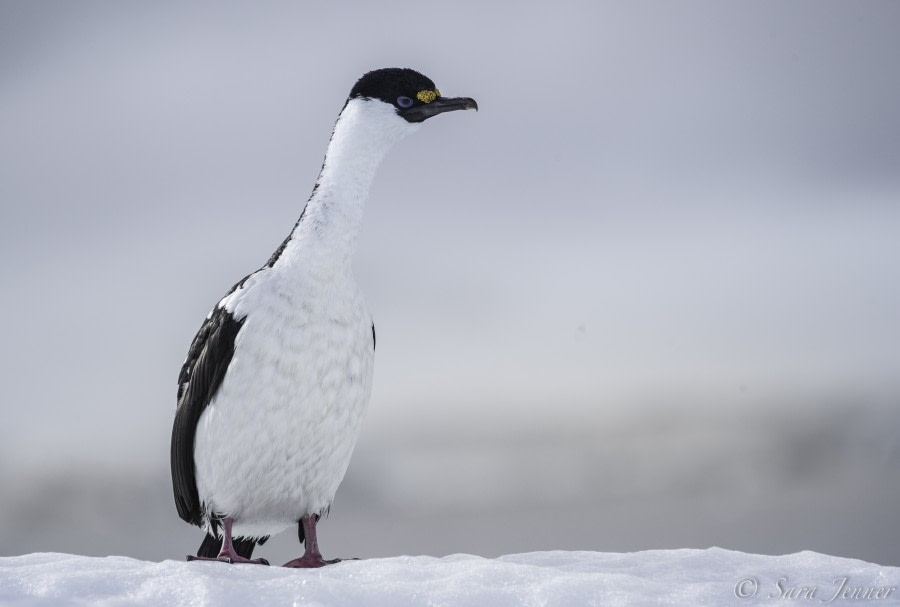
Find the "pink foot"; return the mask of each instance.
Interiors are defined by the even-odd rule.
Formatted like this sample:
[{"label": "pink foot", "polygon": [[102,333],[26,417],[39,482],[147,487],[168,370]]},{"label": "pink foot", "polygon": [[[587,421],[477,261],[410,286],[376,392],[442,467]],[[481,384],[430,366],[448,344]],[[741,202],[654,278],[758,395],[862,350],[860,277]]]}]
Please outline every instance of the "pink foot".
[{"label": "pink foot", "polygon": [[302,518],[300,522],[299,537],[306,545],[306,549],[304,555],[285,564],[284,567],[295,568],[318,568],[326,565],[338,563],[343,559],[324,560],[318,548],[316,533],[316,526],[318,519],[318,515],[307,515]]},{"label": "pink foot", "polygon": [[294,559],[283,565],[284,567],[295,568],[317,568],[336,563],[341,562],[341,559],[326,560],[321,557],[321,555],[313,555],[306,554],[296,559]]},{"label": "pink foot", "polygon": [[232,539],[232,528],[233,518],[227,517],[222,520],[223,524],[223,540],[221,550],[215,558],[194,556],[190,555],[186,557],[187,562],[196,560],[205,561],[214,561],[225,562],[231,564],[236,563],[259,564],[268,566],[269,562],[264,558],[250,559],[241,556],[234,550]]},{"label": "pink foot", "polygon": [[268,567],[269,563],[265,558],[248,559],[234,553],[228,554],[223,551],[216,557],[202,557],[191,555],[186,556],[186,561],[214,561],[223,562],[231,564],[240,563],[267,565]]}]

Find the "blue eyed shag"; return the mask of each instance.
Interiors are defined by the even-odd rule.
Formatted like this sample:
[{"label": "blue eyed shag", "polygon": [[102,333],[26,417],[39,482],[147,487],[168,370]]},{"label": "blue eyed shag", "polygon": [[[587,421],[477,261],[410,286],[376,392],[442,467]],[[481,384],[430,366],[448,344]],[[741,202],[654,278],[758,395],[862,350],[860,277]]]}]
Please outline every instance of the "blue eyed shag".
[{"label": "blue eyed shag", "polygon": [[375,346],[375,326],[350,270],[365,202],[379,163],[397,141],[420,128],[426,119],[452,110],[478,109],[473,98],[444,98],[430,79],[412,69],[388,68],[369,72],[356,82],[336,122],[320,174],[308,202],[293,230],[264,266],[239,281],[212,309],[194,338],[178,378],[177,405],[171,441],[171,468],[175,501],[180,518],[207,531],[196,559],[268,564],[264,559],[250,560],[255,546],[296,523],[304,555],[285,564],[290,567],[317,567],[333,562],[324,560],[317,545],[316,523],[327,512],[347,469],[371,392]]}]

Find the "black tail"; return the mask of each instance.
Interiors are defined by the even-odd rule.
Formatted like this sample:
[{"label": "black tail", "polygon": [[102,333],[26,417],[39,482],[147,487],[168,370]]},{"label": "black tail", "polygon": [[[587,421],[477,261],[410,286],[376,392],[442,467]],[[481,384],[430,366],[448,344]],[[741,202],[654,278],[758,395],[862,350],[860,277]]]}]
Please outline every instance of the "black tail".
[{"label": "black tail", "polygon": [[[252,553],[257,544],[263,545],[269,537],[263,537],[258,539],[238,538],[233,538],[233,546],[238,555],[248,559],[252,558]],[[198,557],[213,558],[217,557],[221,549],[222,540],[207,533],[197,553]]]}]

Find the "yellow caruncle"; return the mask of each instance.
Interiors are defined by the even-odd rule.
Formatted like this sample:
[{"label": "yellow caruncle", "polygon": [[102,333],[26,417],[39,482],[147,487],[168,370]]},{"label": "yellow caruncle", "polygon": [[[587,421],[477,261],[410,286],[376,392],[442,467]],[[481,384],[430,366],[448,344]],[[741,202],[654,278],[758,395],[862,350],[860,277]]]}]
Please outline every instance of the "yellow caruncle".
[{"label": "yellow caruncle", "polygon": [[428,89],[419,91],[416,95],[416,98],[420,101],[424,103],[430,103],[440,96],[440,93],[437,89],[433,90],[426,90]]}]

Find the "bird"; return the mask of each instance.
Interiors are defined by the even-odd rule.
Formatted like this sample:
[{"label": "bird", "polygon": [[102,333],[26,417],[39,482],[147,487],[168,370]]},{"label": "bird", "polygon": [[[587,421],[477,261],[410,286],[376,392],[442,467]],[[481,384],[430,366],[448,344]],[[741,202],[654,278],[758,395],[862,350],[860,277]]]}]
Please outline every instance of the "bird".
[{"label": "bird", "polygon": [[394,144],[420,128],[425,120],[450,111],[479,109],[474,98],[442,96],[432,80],[411,68],[384,68],[366,72],[352,88],[335,123],[322,166],[310,197],[292,230],[263,266],[241,279],[212,308],[191,343],[179,374],[170,455],[174,498],[179,517],[207,532],[197,554],[186,559],[269,565],[265,559],[251,559],[254,547],[295,524],[304,553],[283,566],[304,568],[325,566],[341,559],[325,560],[319,549],[316,530],[319,518],[327,514],[350,462],[371,394],[376,343],[375,323],[350,270],[368,194],[379,164]]}]

